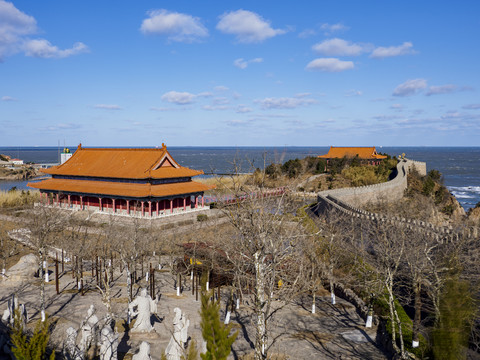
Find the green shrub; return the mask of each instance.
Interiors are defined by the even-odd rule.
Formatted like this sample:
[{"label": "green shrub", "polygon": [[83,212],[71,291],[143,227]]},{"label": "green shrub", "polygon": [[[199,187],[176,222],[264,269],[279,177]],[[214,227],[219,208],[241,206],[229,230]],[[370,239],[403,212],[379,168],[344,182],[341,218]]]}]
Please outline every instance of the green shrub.
[{"label": "green shrub", "polygon": [[197,217],[197,221],[199,222],[203,222],[208,220],[208,216],[205,214],[198,214]]},{"label": "green shrub", "polygon": [[435,187],[435,183],[433,179],[429,177],[427,177],[424,181],[422,190],[423,194],[427,196],[431,195]]},{"label": "green shrub", "polygon": [[471,330],[472,322],[475,317],[476,310],[469,283],[456,277],[446,281],[440,300],[440,318],[437,325],[432,334],[434,359],[449,360],[466,359],[466,348]]},{"label": "green shrub", "polygon": [[20,320],[20,314],[17,309],[15,315],[14,324],[11,333],[11,340],[13,345],[11,350],[17,360],[45,360],[49,358],[51,360],[55,359],[55,351],[51,353],[50,357],[47,357],[47,346],[49,339],[49,324],[47,319],[42,323],[40,319],[36,325],[32,336],[28,337],[24,332],[23,326]]}]

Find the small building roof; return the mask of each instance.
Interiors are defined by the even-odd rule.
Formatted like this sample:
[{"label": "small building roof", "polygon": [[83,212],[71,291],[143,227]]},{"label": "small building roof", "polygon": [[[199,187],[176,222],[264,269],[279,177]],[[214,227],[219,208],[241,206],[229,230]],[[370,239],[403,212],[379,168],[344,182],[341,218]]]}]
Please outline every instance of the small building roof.
[{"label": "small building roof", "polygon": [[344,158],[342,157],[352,158],[358,156],[359,159],[377,159],[379,160],[387,158],[387,156],[378,154],[375,147],[337,147],[331,146],[328,153],[324,155],[320,155],[317,157],[326,159],[339,158]]},{"label": "small building roof", "polygon": [[172,157],[164,144],[159,148],[82,148],[80,144],[74,154],[63,164],[46,169],[41,170],[42,172],[53,175],[95,177],[131,179],[154,179],[171,178],[190,177],[203,174],[203,171],[199,171],[180,166]]}]

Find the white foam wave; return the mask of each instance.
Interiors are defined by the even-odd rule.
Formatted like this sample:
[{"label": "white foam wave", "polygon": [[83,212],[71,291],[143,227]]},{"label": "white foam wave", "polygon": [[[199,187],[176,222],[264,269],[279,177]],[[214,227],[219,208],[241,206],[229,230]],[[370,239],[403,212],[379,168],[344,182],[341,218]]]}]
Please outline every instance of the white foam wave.
[{"label": "white foam wave", "polygon": [[467,192],[476,193],[480,194],[480,186],[465,186],[461,187],[449,186],[448,189],[453,192],[457,191],[462,192]]}]

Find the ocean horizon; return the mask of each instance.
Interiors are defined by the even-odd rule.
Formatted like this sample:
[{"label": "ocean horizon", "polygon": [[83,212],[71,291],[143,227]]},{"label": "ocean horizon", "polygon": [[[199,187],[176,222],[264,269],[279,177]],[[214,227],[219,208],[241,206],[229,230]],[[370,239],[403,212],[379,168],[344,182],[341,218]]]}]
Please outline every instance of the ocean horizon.
[{"label": "ocean horizon", "polygon": [[[262,168],[272,163],[283,163],[292,159],[321,155],[328,152],[329,146],[195,146],[169,146],[168,150],[179,164],[193,169],[202,170],[207,174],[226,174],[238,172],[243,173],[251,172],[256,168]],[[394,156],[404,153],[408,159],[427,162],[427,171],[434,169],[438,170],[442,173],[444,184],[466,210],[475,206],[480,200],[480,147],[451,147],[427,146],[397,146],[393,147],[377,146],[377,151]],[[0,154],[2,154],[21,159],[25,162],[52,164],[59,162],[60,152],[63,148],[56,146],[47,147],[43,146],[9,146],[0,148]],[[0,181],[0,190],[6,191],[13,187],[20,189],[28,189],[26,181]],[[73,152],[78,146],[66,146]],[[130,146],[121,148],[134,148]]]}]

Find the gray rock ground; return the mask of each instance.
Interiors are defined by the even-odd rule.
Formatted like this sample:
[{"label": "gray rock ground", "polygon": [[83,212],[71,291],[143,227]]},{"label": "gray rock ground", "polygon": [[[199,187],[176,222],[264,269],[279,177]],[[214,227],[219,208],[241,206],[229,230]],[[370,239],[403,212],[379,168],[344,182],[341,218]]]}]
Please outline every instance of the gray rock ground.
[{"label": "gray rock ground", "polygon": [[[375,340],[376,329],[365,330],[364,321],[357,314],[352,304],[337,298],[337,305],[331,305],[329,295],[317,297],[316,314],[310,314],[311,300],[302,298],[280,310],[271,322],[270,340],[277,339],[269,351],[289,359],[386,359],[386,355],[377,347]],[[168,271],[156,272],[156,288],[161,297],[158,306],[158,315],[154,320],[155,334],[130,334],[125,324],[128,298],[125,277],[116,267],[115,284],[112,290],[112,307],[120,340],[119,359],[130,359],[142,341],[148,341],[151,345],[152,359],[159,359],[167,345],[173,331],[173,308],[180,307],[190,320],[189,336],[197,341],[199,348],[201,340],[200,317],[199,313],[200,302],[192,295],[190,277],[186,278],[183,293],[177,298],[174,286],[174,277]],[[71,326],[78,329],[90,305],[94,303],[100,320],[106,313],[106,308],[103,304],[100,292],[95,287],[95,283],[90,271],[85,271],[84,275],[87,291],[84,296],[77,292],[71,273],[62,274],[60,280],[60,294],[56,295],[54,275],[50,275],[52,280],[46,285],[47,301],[47,313],[55,326],[51,337],[56,349],[61,349],[67,328]],[[0,312],[6,309],[8,300],[12,293],[16,293],[20,303],[25,303],[31,320],[29,326],[33,328],[35,321],[40,318],[39,285],[40,279],[32,278],[29,282],[18,284],[0,283]],[[255,335],[253,323],[253,314],[244,303],[239,310],[232,315],[233,328],[240,332],[233,346],[233,352],[229,358],[236,359],[252,352]],[[222,295],[222,303],[224,308],[227,292],[225,288]],[[135,286],[135,293],[146,282],[143,280]],[[50,266],[50,271],[54,272],[54,267]]]}]

